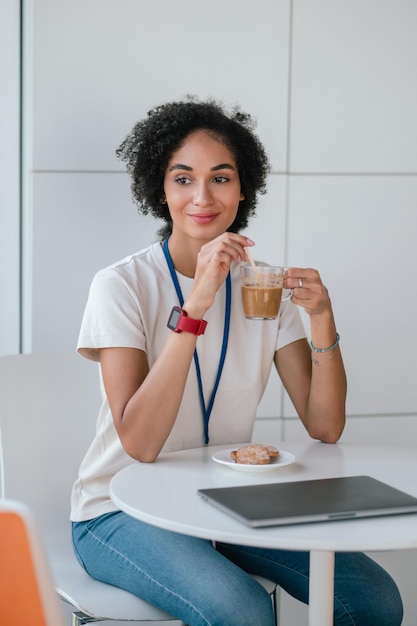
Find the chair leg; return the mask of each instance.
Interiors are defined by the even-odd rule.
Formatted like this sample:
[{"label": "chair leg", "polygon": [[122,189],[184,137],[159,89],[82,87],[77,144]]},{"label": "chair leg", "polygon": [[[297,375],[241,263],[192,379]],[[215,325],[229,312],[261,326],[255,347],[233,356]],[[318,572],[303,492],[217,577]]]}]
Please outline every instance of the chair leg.
[{"label": "chair leg", "polygon": [[86,624],[102,621],[102,619],[98,618],[91,617],[87,615],[80,611],[76,612],[72,612],[72,626],[82,626]]},{"label": "chair leg", "polygon": [[277,586],[272,594],[272,601],[275,619],[275,626],[279,626],[280,619],[279,610],[280,612],[280,607],[279,596],[280,590],[278,586]]}]

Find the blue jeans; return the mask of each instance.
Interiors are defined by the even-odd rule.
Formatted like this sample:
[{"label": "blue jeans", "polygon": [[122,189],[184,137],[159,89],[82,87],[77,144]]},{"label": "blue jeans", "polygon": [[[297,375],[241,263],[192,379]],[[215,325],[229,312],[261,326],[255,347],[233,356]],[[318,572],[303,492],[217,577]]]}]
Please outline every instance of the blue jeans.
[{"label": "blue jeans", "polygon": [[[73,539],[76,555],[81,564],[93,578],[123,588],[166,611],[191,626],[274,626],[274,619],[271,601],[266,591],[248,573],[258,574],[276,582],[290,594],[304,603],[308,603],[309,553],[255,548],[218,543],[215,547],[209,541],[160,529],[137,520],[120,511],[103,515],[90,521],[73,523]],[[363,553],[337,553],[335,564],[334,622],[336,626],[398,626],[402,623],[403,609],[399,592],[392,578],[377,564]]]}]

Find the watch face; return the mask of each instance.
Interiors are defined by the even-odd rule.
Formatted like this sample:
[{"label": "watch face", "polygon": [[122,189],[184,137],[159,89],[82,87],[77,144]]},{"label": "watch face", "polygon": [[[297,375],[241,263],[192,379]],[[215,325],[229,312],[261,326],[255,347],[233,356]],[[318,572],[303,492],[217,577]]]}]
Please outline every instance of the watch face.
[{"label": "watch face", "polygon": [[176,330],[178,322],[180,318],[182,313],[181,309],[177,308],[178,307],[173,307],[169,318],[167,324],[168,328],[172,330]]}]

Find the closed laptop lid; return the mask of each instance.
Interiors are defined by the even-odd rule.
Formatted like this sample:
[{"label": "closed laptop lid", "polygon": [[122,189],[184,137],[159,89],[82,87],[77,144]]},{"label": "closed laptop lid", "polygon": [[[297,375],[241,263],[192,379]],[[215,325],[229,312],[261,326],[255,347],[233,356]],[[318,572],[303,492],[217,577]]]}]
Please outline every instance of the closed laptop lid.
[{"label": "closed laptop lid", "polygon": [[353,519],[357,518],[417,512],[417,498],[397,489],[369,476],[351,476],[280,483],[274,483],[202,489],[198,490],[199,495],[206,501],[232,516],[252,527],[258,527]]}]

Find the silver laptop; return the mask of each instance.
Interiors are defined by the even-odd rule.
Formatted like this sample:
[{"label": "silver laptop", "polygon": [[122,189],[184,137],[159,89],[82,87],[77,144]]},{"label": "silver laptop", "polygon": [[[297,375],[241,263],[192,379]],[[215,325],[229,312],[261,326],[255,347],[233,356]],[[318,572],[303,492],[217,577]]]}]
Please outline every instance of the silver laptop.
[{"label": "silver laptop", "polygon": [[332,521],[417,512],[417,498],[410,495],[369,476],[352,476],[301,481],[201,489],[197,491],[204,500],[251,527],[262,527],[315,522]]}]

